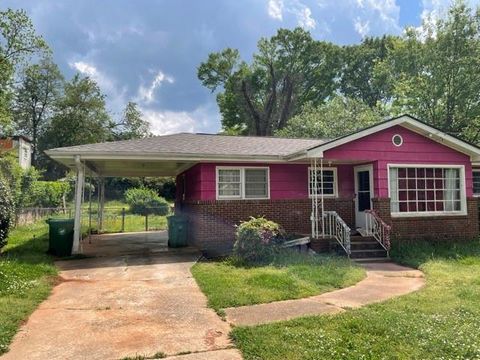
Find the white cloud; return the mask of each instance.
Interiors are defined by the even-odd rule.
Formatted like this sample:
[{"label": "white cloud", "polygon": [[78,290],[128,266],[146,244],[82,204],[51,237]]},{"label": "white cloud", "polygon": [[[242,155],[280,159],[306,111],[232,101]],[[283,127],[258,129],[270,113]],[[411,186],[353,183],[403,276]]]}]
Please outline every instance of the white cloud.
[{"label": "white cloud", "polygon": [[267,12],[268,10],[268,15],[274,19],[276,19],[282,21],[283,19],[283,1],[281,0],[270,0],[268,1],[268,5]]},{"label": "white cloud", "polygon": [[354,25],[355,29],[359,35],[363,38],[363,37],[367,36],[370,30],[370,22],[367,20],[363,22],[362,22],[360,18],[357,17],[354,21]]},{"label": "white cloud", "polygon": [[298,24],[305,29],[309,30],[310,29],[315,29],[316,25],[316,21],[312,18],[312,13],[310,8],[305,6],[302,8],[297,12]]},{"label": "white cloud", "polygon": [[[291,14],[296,21],[297,25],[304,28],[308,30],[315,29],[316,25],[316,20],[312,16],[312,12],[311,8],[306,5],[300,0],[268,0],[267,12],[270,17],[277,20],[284,21],[284,14]],[[322,8],[322,3],[320,1],[317,5]]]},{"label": "white cloud", "polygon": [[145,119],[150,123],[152,133],[156,135],[163,135],[181,132],[197,132],[208,131],[211,127],[211,123],[219,123],[219,118],[218,111],[207,106],[200,106],[192,111],[173,111],[167,110],[141,109]]},{"label": "white cloud", "polygon": [[174,83],[174,78],[166,74],[159,70],[156,74],[153,80],[150,85],[146,86],[142,84],[138,90],[137,101],[142,102],[146,104],[152,103],[155,99],[154,95],[156,89],[160,87],[164,83],[170,83],[170,84]]}]

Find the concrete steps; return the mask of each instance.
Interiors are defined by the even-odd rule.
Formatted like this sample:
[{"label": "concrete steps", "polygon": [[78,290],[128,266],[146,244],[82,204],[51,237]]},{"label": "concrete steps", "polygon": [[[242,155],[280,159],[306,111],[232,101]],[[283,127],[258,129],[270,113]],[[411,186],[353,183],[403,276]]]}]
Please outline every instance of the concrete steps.
[{"label": "concrete steps", "polygon": [[[350,237],[351,243],[351,251],[350,258],[355,261],[363,262],[380,261],[385,261],[389,259],[387,251],[376,241],[374,237],[370,236],[363,236],[359,234],[355,234]],[[339,254],[345,254],[344,250],[341,247],[334,239],[330,243],[330,248],[334,251]]]}]

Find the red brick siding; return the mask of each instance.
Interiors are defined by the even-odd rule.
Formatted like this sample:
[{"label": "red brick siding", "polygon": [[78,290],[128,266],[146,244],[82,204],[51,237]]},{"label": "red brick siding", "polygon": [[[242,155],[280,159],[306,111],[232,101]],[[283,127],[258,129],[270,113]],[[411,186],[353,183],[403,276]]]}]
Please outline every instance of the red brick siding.
[{"label": "red brick siding", "polygon": [[[234,241],[235,226],[242,221],[248,220],[250,216],[264,216],[268,219],[279,223],[287,232],[307,234],[311,232],[310,216],[311,212],[311,199],[299,199],[297,200],[220,200],[184,201],[176,210],[188,216],[191,242],[206,252],[214,253],[231,251]],[[351,227],[354,222],[354,204],[352,199],[338,199],[325,199],[324,210],[335,210]]]},{"label": "red brick siding", "polygon": [[476,238],[479,234],[478,207],[478,202],[477,198],[467,198],[467,215],[463,216],[435,216],[408,218],[392,218],[390,214],[390,198],[378,198],[373,200],[374,208],[382,219],[387,223],[392,225],[392,240],[397,241],[404,241],[427,240],[435,241],[448,240],[470,240]]}]

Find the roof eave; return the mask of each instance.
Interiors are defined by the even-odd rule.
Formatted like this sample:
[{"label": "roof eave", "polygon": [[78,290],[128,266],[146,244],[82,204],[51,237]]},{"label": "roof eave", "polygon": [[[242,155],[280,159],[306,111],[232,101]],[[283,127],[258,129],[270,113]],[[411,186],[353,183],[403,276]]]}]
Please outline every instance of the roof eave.
[{"label": "roof eave", "polygon": [[164,161],[220,161],[227,161],[238,162],[242,161],[271,162],[286,162],[285,157],[280,155],[238,155],[226,154],[224,155],[180,153],[144,153],[146,152],[132,154],[131,152],[96,152],[64,151],[48,150],[44,153],[54,160],[70,159],[79,154],[83,160],[125,160]]}]

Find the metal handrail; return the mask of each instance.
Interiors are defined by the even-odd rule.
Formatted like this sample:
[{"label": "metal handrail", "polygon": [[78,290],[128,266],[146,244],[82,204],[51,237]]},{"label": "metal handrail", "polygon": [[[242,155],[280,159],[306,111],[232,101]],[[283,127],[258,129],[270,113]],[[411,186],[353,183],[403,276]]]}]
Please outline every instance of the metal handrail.
[{"label": "metal handrail", "polygon": [[350,257],[351,251],[351,246],[350,235],[351,229],[337,213],[336,211],[325,211],[323,215],[324,219],[324,227],[323,231],[325,235],[330,236],[336,239],[338,243],[342,246],[348,257]]},{"label": "metal handrail", "polygon": [[365,210],[366,222],[366,228],[367,236],[373,236],[382,247],[387,251],[387,255],[390,250],[391,246],[390,237],[391,230],[391,226],[384,222],[374,210]]}]

